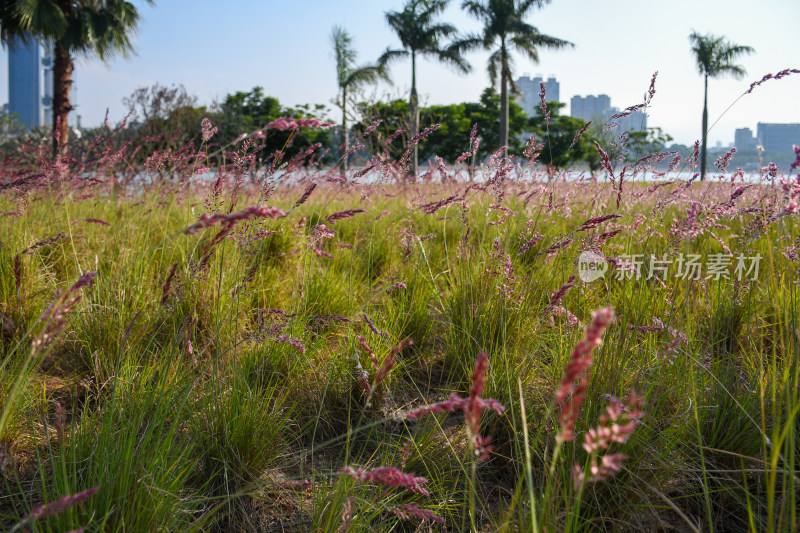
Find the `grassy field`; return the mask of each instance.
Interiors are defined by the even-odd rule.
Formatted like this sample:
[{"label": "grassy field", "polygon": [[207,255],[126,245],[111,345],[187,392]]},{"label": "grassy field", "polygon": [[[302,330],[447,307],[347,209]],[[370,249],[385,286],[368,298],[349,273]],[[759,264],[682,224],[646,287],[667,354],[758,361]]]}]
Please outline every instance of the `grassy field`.
[{"label": "grassy field", "polygon": [[[768,177],[746,187],[734,172],[719,171],[704,182],[692,178],[694,161],[685,162],[678,180],[645,183],[629,177],[652,161],[643,161],[612,182],[573,172],[549,174],[523,160],[508,168],[496,157],[483,170],[484,182],[471,184],[458,166],[414,179],[364,179],[291,164],[280,176],[251,162],[216,167],[218,181],[193,176],[197,165],[164,179],[120,161],[56,162],[42,155],[34,166],[6,159],[0,180],[0,524],[13,531],[460,531],[797,531],[798,523],[800,372],[797,180]],[[588,278],[587,257],[608,268],[598,280]],[[392,175],[382,161],[372,175]]]}]

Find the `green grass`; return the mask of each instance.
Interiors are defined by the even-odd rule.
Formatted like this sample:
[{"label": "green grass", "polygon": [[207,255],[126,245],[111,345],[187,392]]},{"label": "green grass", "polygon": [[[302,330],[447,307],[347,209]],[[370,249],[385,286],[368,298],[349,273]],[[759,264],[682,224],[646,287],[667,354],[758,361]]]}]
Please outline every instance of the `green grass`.
[{"label": "green grass", "polygon": [[[714,233],[735,254],[762,255],[758,279],[746,285],[732,280],[617,280],[612,273],[592,283],[577,282],[561,302],[582,324],[546,311],[552,293],[568,281],[588,237],[610,230],[611,222],[588,232],[574,232],[585,219],[615,211],[616,193],[610,185],[550,183],[524,206],[522,200],[535,183],[509,180],[502,205],[514,212],[500,225],[496,193],[447,185],[379,185],[363,200],[360,188],[324,184],[286,218],[240,223],[201,261],[219,227],[188,235],[180,233],[204,211],[204,188],[160,186],[129,189],[100,185],[89,195],[57,188],[36,190],[28,202],[10,194],[0,198],[0,210],[23,210],[22,217],[0,217],[0,311],[9,325],[0,329],[0,523],[11,529],[39,505],[98,486],[98,493],[59,514],[24,524],[37,532],[85,528],[89,531],[280,530],[339,531],[346,504],[354,509],[351,531],[415,531],[419,521],[403,521],[390,510],[412,502],[445,518],[447,530],[516,531],[661,530],[794,531],[798,528],[800,353],[797,265],[782,252],[799,237],[796,214],[757,227],[758,213],[721,214]],[[678,242],[669,231],[685,218],[689,200],[682,199],[653,214],[657,201],[684,185],[679,182],[648,195],[645,184],[628,184],[615,224],[624,231],[599,247],[607,255],[680,253],[719,254],[721,244],[707,233]],[[588,466],[591,459],[580,443],[606,409],[605,394],[625,399],[633,390],[645,397],[644,415],[633,437],[608,451],[627,455],[622,470],[607,480],[575,488],[572,468]],[[557,444],[558,414],[552,400],[572,351],[597,308],[614,307],[617,316],[595,353],[573,443]],[[476,463],[461,412],[406,419],[407,410],[469,392],[473,367],[479,351],[490,354],[485,397],[497,399],[507,410],[483,415],[480,432],[493,438],[489,460]],[[428,479],[429,497],[357,482],[338,473],[344,467],[394,466]],[[47,328],[40,318],[55,297],[91,269],[99,273],[37,353],[30,346]],[[315,245],[334,257],[314,254],[312,228],[334,211],[359,208],[366,212],[328,225],[337,235]],[[695,183],[685,193],[707,207],[727,201],[732,189],[725,183]],[[413,338],[382,383],[357,337],[362,335],[381,365],[402,340]],[[738,200],[737,207],[769,207],[777,190],[757,185]],[[280,187],[268,203],[288,212],[304,188]],[[14,255],[59,231],[68,237],[21,255],[20,291],[16,290]],[[413,206],[465,192],[465,199],[428,216]],[[628,327],[653,326],[655,317],[687,338],[673,347],[669,331],[641,332]],[[544,236],[539,244],[519,255],[528,228]],[[233,212],[258,202],[257,191],[244,189]],[[67,407],[68,423],[62,432],[56,428],[55,402]],[[551,255],[542,252],[567,236],[575,241]],[[358,379],[360,371],[375,389],[370,402]],[[175,263],[177,272],[162,303],[168,271]],[[110,226],[75,221],[90,217],[105,220]],[[277,233],[247,241],[262,229]],[[381,335],[366,324],[365,312]]]}]

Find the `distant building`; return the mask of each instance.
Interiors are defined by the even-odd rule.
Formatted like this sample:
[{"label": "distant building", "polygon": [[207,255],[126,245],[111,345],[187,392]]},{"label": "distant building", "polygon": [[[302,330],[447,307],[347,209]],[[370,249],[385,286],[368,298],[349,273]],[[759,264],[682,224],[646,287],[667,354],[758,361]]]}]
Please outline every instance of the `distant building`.
[{"label": "distant building", "polygon": [[611,100],[609,96],[604,94],[599,95],[577,96],[572,97],[570,101],[570,116],[581,119],[585,121],[606,122],[610,121],[618,124],[617,128],[621,131],[645,131],[647,128],[647,114],[639,110],[633,112],[627,116],[610,119],[614,115],[620,113],[619,108],[611,107]]},{"label": "distant building", "polygon": [[757,140],[753,135],[751,128],[739,128],[735,130],[734,141],[734,147],[736,147],[738,151],[751,151],[755,150],[758,144]]},{"label": "distant building", "polygon": [[9,100],[9,112],[17,115],[20,123],[26,127],[31,128],[52,123],[53,79],[52,64],[53,66],[52,52],[35,41],[24,43],[20,41],[11,41],[8,46],[9,56],[8,66]]},{"label": "distant building", "polygon": [[529,75],[525,75],[514,81],[521,93],[521,97],[519,102],[524,111],[530,116],[534,116],[539,112],[540,104],[540,99],[539,94],[541,89],[539,84],[544,83],[545,89],[545,100],[548,102],[560,102],[560,86],[555,77],[548,77],[545,81],[540,75],[532,79]]},{"label": "distant building", "polygon": [[[626,131],[630,132],[635,131],[647,131],[647,114],[640,110],[637,110],[626,116],[613,119],[613,121],[619,124],[618,129],[621,131]],[[612,115],[619,113],[618,108],[612,107]]]},{"label": "distant building", "polygon": [[800,123],[779,124],[758,122],[757,127],[757,137],[759,142],[766,152],[783,153],[789,153],[793,152],[792,146],[796,145],[800,146]]},{"label": "distant building", "polygon": [[570,101],[570,116],[582,119],[586,121],[595,120],[605,120],[612,114],[611,109],[611,101],[609,95],[601,94],[597,96],[592,95],[584,96],[573,96]]}]

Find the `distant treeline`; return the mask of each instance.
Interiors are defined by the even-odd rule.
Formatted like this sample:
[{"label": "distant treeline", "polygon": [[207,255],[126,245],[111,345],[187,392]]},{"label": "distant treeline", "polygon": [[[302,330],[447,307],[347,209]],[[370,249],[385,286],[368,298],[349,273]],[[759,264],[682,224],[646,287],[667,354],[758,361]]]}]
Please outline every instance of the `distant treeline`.
[{"label": "distant treeline", "polygon": [[[107,137],[110,129],[118,129],[112,140],[117,147],[125,143],[139,148],[133,160],[142,164],[156,152],[185,151],[194,153],[204,144],[201,122],[207,118],[216,129],[214,134],[205,144],[205,152],[213,160],[233,157],[243,137],[253,136],[259,162],[269,161],[279,152],[287,159],[314,146],[320,164],[329,165],[336,163],[342,141],[340,126],[321,129],[302,127],[295,132],[264,127],[282,117],[331,120],[329,109],[323,105],[283,106],[277,98],[265,95],[261,86],[227,95],[222,102],[207,106],[197,106],[197,99],[180,86],[167,87],[157,85],[137,90],[123,101],[130,110],[123,123],[82,130],[80,139],[73,138],[72,143],[90,146],[98,139]],[[549,122],[540,114],[529,118],[512,97],[509,112],[509,154],[522,155],[531,138],[535,136],[539,162],[557,167],[580,166],[595,170],[601,169],[600,157],[594,145],[595,140],[615,154],[618,161],[633,161],[648,154],[661,151],[676,151],[684,158],[691,156],[692,147],[671,143],[672,138],[656,127],[643,132],[630,132],[623,137],[616,129],[605,131],[602,124],[593,124],[576,139],[576,134],[586,126],[586,121],[560,114],[564,104],[553,102],[548,103]],[[420,142],[420,160],[433,162],[437,156],[450,164],[468,150],[472,127],[477,126],[478,139],[477,160],[482,160],[491,155],[499,144],[498,116],[501,98],[493,88],[486,88],[477,102],[424,106],[419,110],[422,128],[440,123],[439,129]],[[372,157],[387,149],[391,158],[399,158],[410,140],[409,102],[399,98],[379,102],[357,101],[353,107],[353,125],[348,129],[351,140],[360,137],[366,128],[381,120],[377,128],[358,142],[364,146],[353,155],[353,164],[364,164]],[[0,149],[5,154],[16,151],[25,144],[49,142],[49,127],[21,133],[8,118],[4,130],[17,135],[6,135]],[[793,160],[790,154],[737,152],[733,157],[731,166],[752,170],[773,161],[784,168]],[[397,130],[404,130],[389,144],[385,143]]]}]

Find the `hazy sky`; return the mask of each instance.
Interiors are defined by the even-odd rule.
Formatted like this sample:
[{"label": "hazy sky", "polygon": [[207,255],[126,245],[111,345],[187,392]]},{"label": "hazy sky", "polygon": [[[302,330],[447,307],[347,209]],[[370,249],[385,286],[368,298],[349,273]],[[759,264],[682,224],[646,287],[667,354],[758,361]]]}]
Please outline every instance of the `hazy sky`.
[{"label": "hazy sky", "polygon": [[[278,97],[282,104],[320,103],[329,105],[337,90],[329,38],[331,26],[341,24],[355,37],[360,62],[374,61],[386,47],[400,44],[386,24],[384,12],[401,9],[403,0],[158,0],[154,8],[137,1],[143,20],[137,39],[137,55],[129,59],[117,59],[108,64],[82,58],[76,67],[77,108],[84,126],[100,125],[108,107],[113,122],[126,114],[121,99],[140,86],[182,84],[205,104],[229,93],[263,85],[267,94]],[[574,42],[576,48],[559,51],[541,50],[539,65],[515,55],[515,74],[555,75],[561,85],[561,102],[569,103],[570,96],[605,93],[611,96],[612,105],[623,108],[640,102],[654,71],[659,73],[648,125],[661,127],[679,142],[689,144],[700,136],[703,84],[692,56],[687,35],[693,30],[725,35],[735,43],[753,46],[757,53],[740,59],[749,74],[742,80],[723,78],[709,81],[710,122],[714,122],[755,80],[788,67],[800,68],[800,0],[673,0],[668,2],[647,0],[556,0],[531,14],[528,21],[544,33]],[[710,144],[732,142],[735,127],[756,127],[757,122],[800,122],[800,74],[767,83],[732,106],[709,133]],[[424,102],[434,104],[476,100],[488,83],[485,51],[468,55],[474,71],[461,77],[441,64],[423,61],[418,67],[418,86]],[[390,71],[395,84],[378,86],[376,94],[406,97],[410,84],[410,62],[398,62]],[[452,0],[443,18],[466,32],[477,31],[481,25],[460,10],[461,0]],[[7,102],[7,53],[0,54],[0,102]]]}]

